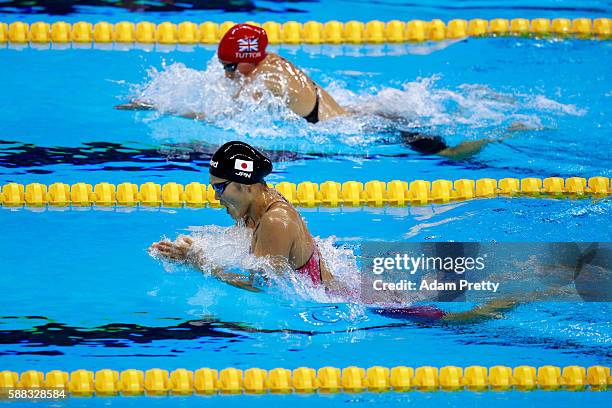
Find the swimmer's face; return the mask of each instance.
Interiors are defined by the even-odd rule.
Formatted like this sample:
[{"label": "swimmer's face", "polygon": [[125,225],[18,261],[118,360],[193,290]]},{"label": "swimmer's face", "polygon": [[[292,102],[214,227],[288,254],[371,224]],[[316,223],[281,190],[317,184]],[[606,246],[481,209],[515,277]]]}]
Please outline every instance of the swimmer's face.
[{"label": "swimmer's face", "polygon": [[[249,206],[250,192],[248,186],[235,182],[228,182],[220,196],[218,191],[215,191],[215,199],[219,200],[221,205],[225,207],[229,215],[235,220],[243,219],[247,212]],[[227,180],[210,175],[210,183],[213,185],[220,185],[229,181]]]},{"label": "swimmer's face", "polygon": [[221,60],[220,61],[225,72],[225,76],[228,78],[233,79],[237,78],[238,74],[245,76],[250,74],[255,68],[257,64],[249,63],[242,63],[244,62],[237,63],[233,63]]}]

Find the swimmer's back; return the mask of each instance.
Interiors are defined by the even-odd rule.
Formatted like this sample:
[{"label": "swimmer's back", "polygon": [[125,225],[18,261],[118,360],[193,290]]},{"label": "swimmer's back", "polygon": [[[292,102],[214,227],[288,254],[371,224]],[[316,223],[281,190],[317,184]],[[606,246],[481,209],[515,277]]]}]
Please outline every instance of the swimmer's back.
[{"label": "swimmer's back", "polygon": [[[266,212],[262,217],[263,220],[265,216],[268,219],[276,217],[283,219],[288,219],[295,224],[297,231],[290,253],[289,261],[294,269],[298,269],[307,263],[313,254],[313,251],[317,251],[316,244],[313,238],[300,215],[290,203],[278,192],[278,199],[269,204]],[[332,276],[323,259],[320,259],[320,265],[321,277],[323,282],[331,280]],[[251,248],[254,248],[258,235],[257,227],[256,226],[252,239]]]},{"label": "swimmer's back", "polygon": [[261,62],[253,72],[253,75],[262,76],[268,88],[277,96],[284,96],[286,91],[289,99],[289,108],[298,115],[304,117],[308,116],[312,111],[317,101],[317,92],[319,96],[318,115],[318,120],[323,120],[330,119],[336,116],[343,115],[347,113],[326,91],[317,85],[301,70],[289,61],[273,53],[269,53],[265,59]]}]

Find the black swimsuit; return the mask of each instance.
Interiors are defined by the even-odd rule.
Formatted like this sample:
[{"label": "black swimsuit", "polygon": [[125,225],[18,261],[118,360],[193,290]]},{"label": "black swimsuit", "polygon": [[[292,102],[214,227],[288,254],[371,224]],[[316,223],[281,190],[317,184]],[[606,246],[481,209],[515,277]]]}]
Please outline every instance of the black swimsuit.
[{"label": "black swimsuit", "polygon": [[319,99],[320,99],[318,90],[318,86],[313,82],[313,85],[315,90],[316,100],[313,109],[308,115],[304,116],[304,118],[307,122],[315,124],[319,121]]}]

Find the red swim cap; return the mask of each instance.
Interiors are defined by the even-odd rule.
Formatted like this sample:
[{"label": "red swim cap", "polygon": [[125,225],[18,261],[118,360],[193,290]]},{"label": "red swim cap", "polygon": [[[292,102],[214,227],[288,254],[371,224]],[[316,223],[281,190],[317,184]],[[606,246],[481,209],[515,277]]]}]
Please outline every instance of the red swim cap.
[{"label": "red swim cap", "polygon": [[218,51],[218,58],[223,61],[234,63],[244,62],[253,63],[258,63],[264,59],[267,55],[265,51],[268,41],[266,31],[262,28],[246,24],[239,24],[234,26],[224,35],[219,44]]}]

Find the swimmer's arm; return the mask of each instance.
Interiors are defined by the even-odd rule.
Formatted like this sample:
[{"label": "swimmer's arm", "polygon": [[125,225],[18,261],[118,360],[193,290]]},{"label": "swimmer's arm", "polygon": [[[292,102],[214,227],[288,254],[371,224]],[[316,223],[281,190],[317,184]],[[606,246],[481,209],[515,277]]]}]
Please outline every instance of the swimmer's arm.
[{"label": "swimmer's arm", "polygon": [[214,267],[211,272],[213,276],[222,281],[232,286],[249,291],[254,292],[261,292],[262,290],[258,288],[253,285],[254,278],[254,274],[252,273],[248,276],[243,275],[241,274],[226,272],[220,267]]},{"label": "swimmer's arm", "polygon": [[259,224],[259,228],[256,241],[253,248],[253,254],[258,257],[267,257],[269,260],[274,271],[280,273],[287,268],[287,260],[289,259],[291,249],[296,239],[297,233],[297,227],[295,223],[285,221],[290,218],[285,208],[277,208],[271,210],[262,217]]}]

